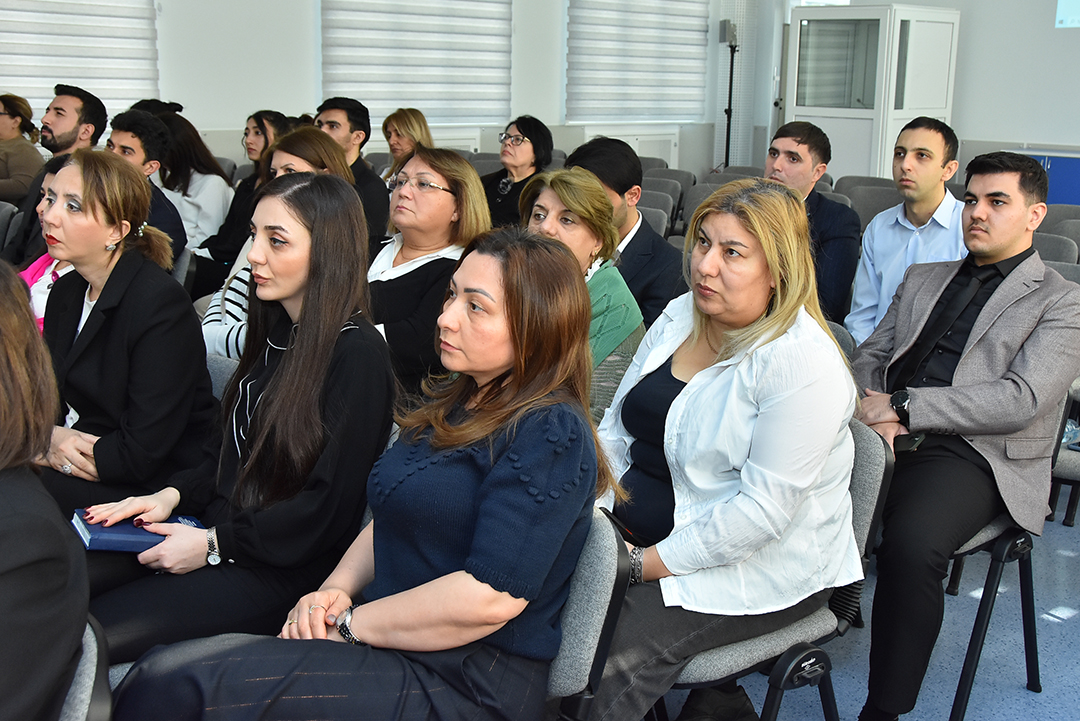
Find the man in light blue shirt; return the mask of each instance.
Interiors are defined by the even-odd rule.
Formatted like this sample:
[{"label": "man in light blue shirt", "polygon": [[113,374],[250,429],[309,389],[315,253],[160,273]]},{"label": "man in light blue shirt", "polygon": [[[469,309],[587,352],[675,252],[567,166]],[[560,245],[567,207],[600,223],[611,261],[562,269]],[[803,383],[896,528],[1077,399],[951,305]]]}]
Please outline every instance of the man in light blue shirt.
[{"label": "man in light blue shirt", "polygon": [[866,228],[862,241],[862,253],[855,279],[851,310],[844,322],[857,343],[862,343],[872,332],[884,316],[908,267],[916,263],[958,260],[966,255],[961,219],[963,203],[952,196],[943,185],[957,172],[958,137],[947,124],[933,118],[919,117],[906,124],[898,136],[893,157],[893,178],[905,202],[877,215]]}]

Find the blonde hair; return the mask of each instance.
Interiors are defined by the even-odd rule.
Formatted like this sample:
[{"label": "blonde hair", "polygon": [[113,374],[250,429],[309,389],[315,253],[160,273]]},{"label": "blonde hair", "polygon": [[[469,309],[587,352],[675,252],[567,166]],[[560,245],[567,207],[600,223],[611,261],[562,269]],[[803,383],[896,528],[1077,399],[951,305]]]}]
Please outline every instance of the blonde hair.
[{"label": "blonde hair", "polygon": [[[793,325],[800,309],[805,308],[808,314],[833,338],[819,304],[808,222],[804,202],[794,191],[777,182],[763,179],[749,178],[725,184],[705,200],[695,212],[688,226],[684,249],[684,274],[690,287],[689,261],[703,221],[713,214],[726,214],[735,217],[744,229],[760,242],[775,288],[765,313],[746,327],[726,331],[718,360],[727,359],[761,341],[768,342],[782,335]],[[694,340],[704,333],[710,318],[694,306]],[[837,346],[842,358],[847,358]]]},{"label": "blonde hair", "polygon": [[[385,140],[390,141],[389,125],[393,124],[400,134],[408,138],[416,145],[423,145],[430,148],[435,146],[426,118],[420,110],[413,108],[399,108],[383,120],[382,129]],[[395,176],[408,158],[404,158],[399,162],[395,159],[383,179]]]},{"label": "blonde hair", "polygon": [[569,210],[574,213],[601,243],[601,247],[596,257],[603,263],[614,255],[620,239],[613,217],[613,207],[599,179],[591,172],[581,167],[573,167],[550,171],[536,175],[526,185],[519,198],[519,209],[522,225],[527,227],[533,206],[544,189],[549,187]]},{"label": "blonde hair", "polygon": [[90,148],[83,148],[74,152],[64,167],[75,166],[81,170],[83,205],[92,216],[110,226],[120,226],[123,221],[128,221],[130,228],[116,252],[125,253],[135,249],[167,271],[173,267],[172,240],[163,232],[146,224],[152,197],[149,181],[136,167],[116,154],[96,151]]},{"label": "blonde hair", "polygon": [[[458,220],[451,223],[451,244],[463,247],[475,238],[491,229],[491,216],[485,193],[475,168],[453,150],[429,147],[418,143],[412,154],[406,157],[402,165],[415,157],[422,161],[445,179],[456,201]],[[388,224],[388,229],[391,236],[399,231],[391,220]]]}]

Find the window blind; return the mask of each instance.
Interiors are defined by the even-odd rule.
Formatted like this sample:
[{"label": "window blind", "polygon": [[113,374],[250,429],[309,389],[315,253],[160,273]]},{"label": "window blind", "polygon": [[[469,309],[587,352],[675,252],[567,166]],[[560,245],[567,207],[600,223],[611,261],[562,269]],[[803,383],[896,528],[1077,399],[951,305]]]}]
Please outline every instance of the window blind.
[{"label": "window blind", "polygon": [[324,97],[345,96],[361,100],[370,110],[373,127],[398,107],[415,107],[423,112],[429,123],[505,123],[510,114],[511,0],[416,0],[406,3],[371,0],[322,0],[322,72]]},{"label": "window blind", "polygon": [[701,0],[569,0],[566,99],[567,120],[581,122],[637,120],[700,121],[704,116],[707,55],[708,1]]},{"label": "window blind", "polygon": [[26,98],[34,110],[36,124],[54,96],[53,85],[60,83],[81,87],[102,99],[111,116],[126,109],[137,100],[159,96],[156,14],[152,0],[5,0],[0,5],[0,89]]}]

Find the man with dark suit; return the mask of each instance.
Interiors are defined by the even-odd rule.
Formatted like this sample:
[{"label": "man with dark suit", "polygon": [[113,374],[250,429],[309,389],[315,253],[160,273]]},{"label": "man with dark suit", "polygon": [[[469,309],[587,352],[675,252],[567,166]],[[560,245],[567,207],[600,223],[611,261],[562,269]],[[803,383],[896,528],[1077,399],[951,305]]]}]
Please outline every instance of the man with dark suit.
[{"label": "man with dark suit", "polygon": [[129,110],[114,117],[112,121],[112,131],[106,143],[106,148],[134,165],[147,177],[151,190],[151,202],[147,224],[164,232],[171,238],[173,261],[177,260],[188,242],[180,213],[158,186],[148,180],[159,169],[171,142],[170,130],[162,121],[148,112],[139,110]]},{"label": "man with dark suit", "polygon": [[385,183],[362,157],[361,150],[371,136],[370,112],[362,103],[352,98],[334,97],[326,100],[318,107],[315,125],[329,136],[342,147],[354,176],[355,185],[365,211],[369,234],[370,258],[374,258],[381,246],[381,242],[386,236],[389,217],[389,191]]},{"label": "man with dark suit", "polygon": [[878,582],[874,601],[868,698],[860,720],[892,719],[913,709],[944,614],[942,585],[950,555],[997,516],[1006,511],[1019,526],[1039,534],[1047,509],[1052,450],[1056,446],[1062,399],[1080,371],[1080,288],[1045,266],[1032,246],[1032,234],[1046,214],[1047,176],[1041,166],[1028,156],[999,152],[979,156],[969,163],[962,219],[967,257],[959,261],[913,265],[908,269],[889,310],[871,336],[856,351],[852,365],[857,383],[867,391],[857,416],[884,436],[897,450],[895,471],[883,515],[883,540],[877,554]]},{"label": "man with dark suit", "polygon": [[682,272],[681,254],[653,229],[635,208],[641,196],[642,168],[638,156],[628,144],[615,138],[597,137],[575,149],[566,160],[565,167],[582,167],[597,176],[613,205],[614,219],[620,238],[618,268],[642,312],[646,326],[651,325],[673,298],[687,291]]},{"label": "man with dark suit", "polygon": [[809,221],[819,301],[826,318],[841,324],[846,315],[849,297],[859,258],[860,221],[856,212],[847,206],[824,197],[814,187],[826,171],[831,158],[831,144],[826,134],[810,122],[796,121],[781,126],[773,137],[766,162],[765,177],[780,182],[804,197]]}]

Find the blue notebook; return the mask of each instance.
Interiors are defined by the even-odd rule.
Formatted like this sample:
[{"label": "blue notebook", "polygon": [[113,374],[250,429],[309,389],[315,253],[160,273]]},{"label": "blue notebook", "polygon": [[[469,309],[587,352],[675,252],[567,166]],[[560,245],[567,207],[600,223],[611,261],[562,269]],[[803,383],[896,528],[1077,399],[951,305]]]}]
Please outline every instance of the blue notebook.
[{"label": "blue notebook", "polygon": [[[166,537],[134,526],[133,519],[126,519],[108,527],[98,524],[88,524],[82,519],[85,509],[76,509],[71,522],[87,550],[118,551],[140,553],[160,543]],[[205,528],[195,517],[174,515],[166,521],[170,523],[179,523],[196,528]]]}]

